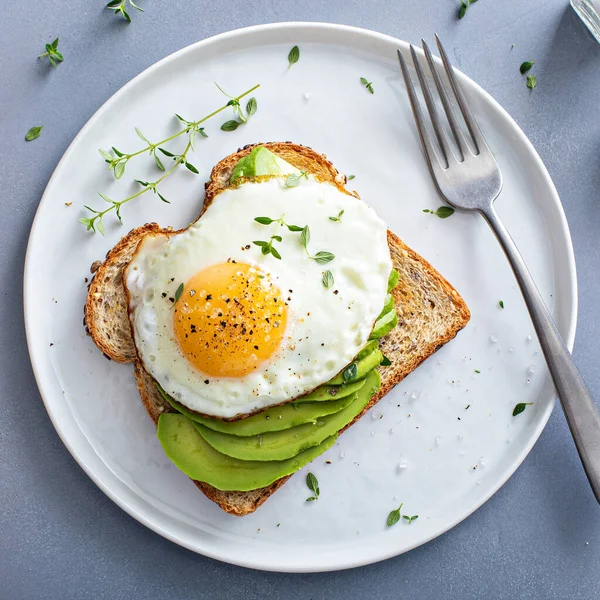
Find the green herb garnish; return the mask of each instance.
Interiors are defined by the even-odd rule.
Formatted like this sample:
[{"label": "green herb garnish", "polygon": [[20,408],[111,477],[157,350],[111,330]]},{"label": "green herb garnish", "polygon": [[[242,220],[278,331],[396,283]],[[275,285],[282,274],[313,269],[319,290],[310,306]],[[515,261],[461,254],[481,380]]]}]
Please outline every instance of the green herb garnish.
[{"label": "green herb garnish", "polygon": [[514,407],[512,415],[514,417],[520,414],[525,410],[528,405],[533,405],[533,402],[529,402],[525,403],[519,403]]},{"label": "green herb garnish", "polygon": [[480,370],[476,369],[473,371],[477,374],[480,374],[481,372]]},{"label": "green herb garnish", "polygon": [[300,55],[299,47],[296,44],[290,51],[288,55],[288,70],[294,64],[298,62]]},{"label": "green herb garnish", "polygon": [[246,106],[246,110],[248,117],[249,117],[256,113],[257,109],[257,101],[255,97],[251,97]]},{"label": "green herb garnish", "polygon": [[345,368],[342,374],[343,383],[347,383],[355,379],[358,373],[358,368],[356,363],[352,363],[347,367]]},{"label": "green herb garnish", "polygon": [[[253,241],[254,244],[260,247],[263,255],[272,254],[276,259],[281,259],[281,256],[277,250],[273,245],[273,241],[282,242],[282,237],[278,235],[273,235],[268,242],[266,241]],[[277,225],[287,227],[290,232],[299,232],[304,231],[302,227],[285,223],[284,218],[284,214],[280,218],[276,219],[268,217],[256,217],[254,220],[260,224],[265,225],[270,225],[274,223],[279,224]]]},{"label": "green herb garnish", "polygon": [[461,19],[464,17],[470,5],[476,2],[478,0],[461,0],[461,3],[458,14],[458,18]]},{"label": "green herb garnish", "polygon": [[347,175],[347,181],[349,181],[355,179],[355,175],[351,174],[352,175]]},{"label": "green herb garnish", "polygon": [[[231,101],[198,121],[188,121],[177,115],[177,119],[185,125],[180,131],[156,143],[151,143],[137,130],[138,135],[147,145],[140,150],[132,153],[124,153],[113,147],[108,151],[100,149],[99,152],[117,179],[123,176],[126,166],[130,160],[147,152],[154,160],[157,167],[165,173],[154,182],[143,182],[136,180],[144,188],[130,196],[119,201],[109,199],[103,194],[98,195],[111,206],[102,211],[86,206],[86,207],[94,216],[81,218],[79,222],[86,226],[88,231],[98,231],[103,234],[104,228],[102,222],[103,217],[113,210],[121,223],[121,206],[149,191],[158,195],[162,201],[168,202],[157,190],[158,186],[182,164],[195,174],[197,170],[187,159],[187,154],[194,146],[195,138],[198,134],[202,137],[207,137],[203,129],[200,125],[231,106]],[[181,154],[174,154],[161,146],[184,134],[188,134],[188,143]],[[157,151],[171,159],[176,163],[167,171],[157,155]],[[238,101],[258,88],[259,84],[236,97]]]},{"label": "green herb garnish", "polygon": [[374,94],[374,90],[373,87],[372,82],[369,82],[366,78],[362,77],[360,79],[361,82],[371,94]]},{"label": "green herb garnish", "polygon": [[25,137],[26,142],[27,141],[32,141],[36,139],[40,136],[43,126],[35,126],[30,128]]},{"label": "green herb garnish", "polygon": [[306,171],[303,171],[299,174],[290,174],[287,178],[285,182],[285,186],[289,188],[298,186],[301,178],[303,177],[308,179],[308,175]]},{"label": "green herb garnish", "polygon": [[301,242],[303,246],[307,253],[308,255],[307,246],[310,240],[310,230],[308,225],[307,225],[302,229],[301,236]]},{"label": "green herb garnish", "polygon": [[402,515],[400,511],[403,505],[403,503],[396,509],[391,511],[387,518],[387,526],[390,527],[394,525],[399,522],[401,518],[409,524],[418,519],[418,515],[408,516],[410,515]]},{"label": "green herb garnish", "polygon": [[273,242],[276,241],[281,242],[282,240],[281,236],[275,235],[271,237],[269,242],[265,241],[253,241],[253,244],[261,248],[261,253],[264,255],[272,254],[276,258],[280,260],[281,256],[274,246],[273,247]]},{"label": "green herb garnish", "polygon": [[315,260],[319,264],[327,264],[335,258],[335,255],[331,253],[326,251],[322,251],[318,252],[313,256],[309,254],[308,248],[308,244],[310,240],[310,230],[308,225],[303,228],[301,235],[301,242],[304,248],[307,255],[310,259]]},{"label": "green herb garnish", "polygon": [[178,287],[175,293],[174,300],[175,298],[175,303],[177,303],[181,297],[183,293],[184,289],[184,284],[182,281]]},{"label": "green herb garnish", "polygon": [[[149,182],[135,179],[134,181],[142,186],[151,190],[155,194],[159,197],[162,202],[170,204],[170,201],[165,198],[156,188],[156,182]],[[108,203],[114,202],[102,194],[98,194]],[[120,211],[120,205],[116,210],[117,217],[121,220]],[[160,170],[164,170],[164,166],[163,168]],[[88,210],[93,210],[92,208]]]},{"label": "green herb garnish", "polygon": [[315,255],[311,257],[314,260],[319,264],[326,264],[332,261],[335,257],[335,255],[329,252],[325,251],[320,251]]},{"label": "green herb garnish", "polygon": [[527,73],[533,66],[535,63],[535,61],[524,61],[520,66],[520,72],[522,75]]},{"label": "green herb garnish", "polygon": [[330,215],[329,220],[336,222],[341,222],[341,218],[345,211],[343,210],[341,210],[337,216],[338,217],[332,216],[331,217]]},{"label": "green herb garnish", "polygon": [[64,58],[62,54],[58,49],[59,38],[58,37],[51,43],[45,44],[46,52],[38,56],[38,59],[42,58],[47,56],[49,61],[53,68],[57,68],[57,63],[63,62]]},{"label": "green herb garnish", "polygon": [[390,359],[386,356],[384,355],[380,363],[381,366],[390,366],[392,363]]},{"label": "green herb garnish", "polygon": [[238,121],[234,120],[228,120],[221,125],[221,130],[224,131],[235,131],[238,127],[240,123]]},{"label": "green herb garnish", "polygon": [[306,484],[309,490],[313,492],[313,496],[306,498],[306,502],[318,500],[320,492],[318,481],[316,477],[313,473],[309,472],[306,477]]},{"label": "green herb garnish", "polygon": [[498,303],[500,308],[503,309],[505,308],[503,300],[500,300]]},{"label": "green herb garnish", "polygon": [[399,507],[396,509],[391,511],[388,516],[387,519],[387,526],[390,527],[398,523],[401,517],[400,511],[403,505],[403,503],[401,503]]},{"label": "green herb garnish", "polygon": [[129,24],[132,20],[126,10],[126,6],[127,2],[134,8],[141,12],[144,12],[144,10],[138,6],[131,0],[113,0],[107,4],[105,8],[113,10],[115,14],[121,14]]},{"label": "green herb garnish", "polygon": [[428,209],[424,209],[423,212],[432,214],[436,215],[440,218],[444,219],[450,217],[456,211],[452,207],[446,206],[441,206],[435,210]]},{"label": "green herb garnish", "polygon": [[268,217],[257,217],[253,220],[263,225],[269,225],[273,223],[276,223],[282,226],[286,226],[289,231],[294,232],[299,232],[303,231],[303,227],[298,226],[289,224],[284,221],[284,215],[277,219],[273,219]]},{"label": "green herb garnish", "polygon": [[526,84],[529,89],[534,90],[537,84],[537,80],[535,76],[533,75],[528,75],[526,79]]},{"label": "green herb garnish", "polygon": [[249,100],[246,105],[246,112],[242,107],[239,101],[241,97],[233,97],[228,94],[217,84],[216,84],[219,90],[226,96],[230,98],[230,99],[226,106],[231,106],[235,115],[237,116],[238,120],[229,120],[221,125],[221,130],[226,131],[234,131],[241,125],[247,122],[250,117],[257,112],[257,101],[254,97]]},{"label": "green herb garnish", "polygon": [[268,217],[257,217],[253,220],[259,223],[264,225],[268,225],[274,222],[275,220]]},{"label": "green herb garnish", "polygon": [[329,289],[334,283],[334,278],[332,273],[330,270],[326,270],[323,274],[322,279],[323,286],[327,289]]}]

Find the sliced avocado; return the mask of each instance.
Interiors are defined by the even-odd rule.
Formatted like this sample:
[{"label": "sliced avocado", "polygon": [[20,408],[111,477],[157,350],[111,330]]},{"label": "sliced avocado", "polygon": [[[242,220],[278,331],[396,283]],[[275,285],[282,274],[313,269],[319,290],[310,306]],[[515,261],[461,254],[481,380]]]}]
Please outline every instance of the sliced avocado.
[{"label": "sliced avocado", "polygon": [[378,315],[377,320],[381,319],[384,315],[390,312],[394,306],[394,300],[393,296],[389,293],[388,293],[385,299],[383,308],[380,314]]},{"label": "sliced avocado", "polygon": [[310,393],[295,400],[293,404],[300,404],[306,402],[323,402],[329,404],[334,401],[350,396],[360,389],[364,385],[365,381],[361,380],[347,385],[330,385],[328,384],[320,386]]},{"label": "sliced avocado", "polygon": [[209,444],[217,451],[228,456],[245,461],[258,461],[265,462],[286,460],[298,455],[307,449],[318,446],[353,420],[363,409],[373,395],[373,389],[378,389],[380,382],[380,377],[377,371],[372,371],[363,387],[355,395],[351,404],[337,413],[318,419],[315,424],[306,424],[281,431],[276,431],[250,437],[240,437],[211,430],[198,423],[193,423],[196,429],[204,439]]},{"label": "sliced avocado", "polygon": [[397,286],[399,279],[399,273],[394,269],[391,270],[388,280],[388,292],[390,292]]},{"label": "sliced avocado", "polygon": [[230,179],[231,182],[240,177],[252,177],[268,175],[288,175],[294,173],[300,173],[300,171],[284,160],[269,150],[262,146],[257,146],[246,156],[240,159],[235,166]]},{"label": "sliced avocado", "polygon": [[157,435],[165,453],[173,463],[191,479],[207,483],[222,491],[247,491],[262,488],[282,477],[294,473],[331,447],[337,439],[337,433],[325,439],[321,443],[299,453],[292,458],[281,461],[264,462],[239,460],[220,453],[207,443],[195,428],[193,422],[185,416],[177,413],[164,413],[159,417]]},{"label": "sliced avocado", "polygon": [[190,411],[159,388],[164,398],[170,403],[173,408],[193,421],[201,424],[212,430],[242,437],[255,435],[268,432],[284,430],[289,428],[308,423],[316,423],[318,418],[335,413],[349,405],[353,399],[350,395],[336,399],[330,395],[331,402],[306,402],[299,406],[288,404],[270,408],[250,417],[231,422],[224,421],[217,419],[204,417]]},{"label": "sliced avocado", "polygon": [[398,316],[396,310],[392,310],[386,314],[376,322],[373,330],[370,336],[370,339],[378,339],[388,334],[398,323]]},{"label": "sliced avocado", "polygon": [[369,372],[376,368],[381,362],[383,355],[378,349],[374,349],[371,353],[359,360],[355,361],[349,365],[339,374],[327,383],[332,384],[340,384],[353,382],[365,378]]},{"label": "sliced avocado", "polygon": [[372,353],[376,348],[377,350],[379,346],[379,342],[377,340],[373,340],[368,342],[365,346],[358,354],[354,360],[354,362],[361,360]]}]

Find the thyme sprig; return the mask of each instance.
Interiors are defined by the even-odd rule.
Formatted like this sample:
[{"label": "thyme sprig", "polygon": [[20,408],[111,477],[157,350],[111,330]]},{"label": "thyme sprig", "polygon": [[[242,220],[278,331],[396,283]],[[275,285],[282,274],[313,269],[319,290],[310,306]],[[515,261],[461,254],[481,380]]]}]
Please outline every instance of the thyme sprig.
[{"label": "thyme sprig", "polygon": [[138,6],[131,0],[112,0],[104,7],[114,11],[115,15],[121,14],[125,20],[129,23],[131,22],[131,18],[126,9],[127,3],[129,1],[129,5],[141,12],[145,10]]},{"label": "thyme sprig", "polygon": [[[106,214],[114,211],[118,220],[122,223],[121,207],[132,200],[150,191],[157,195],[164,202],[169,202],[158,190],[158,186],[170,175],[182,165],[195,174],[199,173],[198,169],[188,161],[187,157],[190,150],[194,149],[196,136],[207,137],[202,124],[231,106],[231,101],[198,121],[188,121],[179,115],[175,116],[183,126],[181,130],[166,138],[154,143],[149,141],[140,130],[136,128],[136,133],[147,145],[135,152],[129,153],[122,152],[113,146],[111,152],[100,148],[99,152],[116,178],[120,179],[124,175],[126,167],[131,159],[146,153],[153,157],[157,168],[165,173],[153,182],[134,180],[143,187],[137,192],[121,200],[112,200],[103,194],[99,193],[100,197],[110,205],[105,210],[98,210],[87,205],[84,207],[91,212],[93,216],[80,218],[79,222],[86,226],[87,230],[104,234],[104,226],[103,219]],[[188,134],[188,141],[182,153],[176,154],[167,150],[161,146],[185,134]],[[167,170],[157,152],[173,160],[175,164]],[[238,101],[258,88],[260,83],[234,98]]]},{"label": "thyme sprig", "polygon": [[246,105],[246,110],[245,112],[239,101],[241,97],[233,97],[228,94],[217,84],[216,84],[219,90],[226,96],[230,98],[226,106],[231,106],[237,119],[229,120],[225,122],[221,125],[221,130],[226,131],[234,131],[241,125],[245,124],[257,110],[257,101],[255,97],[250,98]]},{"label": "thyme sprig", "polygon": [[313,492],[313,496],[308,497],[305,502],[315,501],[319,499],[320,493],[319,484],[317,478],[313,473],[309,472],[306,477],[306,484],[310,491]]},{"label": "thyme sprig", "polygon": [[308,225],[302,229],[301,236],[301,242],[303,246],[308,257],[313,260],[319,264],[327,264],[335,258],[335,255],[330,252],[324,251],[318,251],[315,255],[311,255],[308,250],[308,245],[310,241],[310,230]]},{"label": "thyme sprig", "polygon": [[[282,237],[278,235],[272,235],[269,241],[259,240],[253,241],[253,244],[261,248],[261,254],[266,255],[271,254],[277,259],[281,260],[281,256],[277,250],[273,245],[274,241],[282,242]],[[303,231],[303,228],[299,226],[289,224],[284,221],[284,215],[276,219],[268,217],[257,217],[253,220],[262,225],[270,225],[274,223],[279,226],[285,226],[291,232],[299,232]]]},{"label": "thyme sprig", "polygon": [[43,58],[47,56],[49,61],[53,68],[57,68],[57,63],[63,62],[64,58],[62,54],[58,49],[59,38],[58,37],[51,43],[45,44],[45,48],[46,52],[38,56],[38,59]]}]

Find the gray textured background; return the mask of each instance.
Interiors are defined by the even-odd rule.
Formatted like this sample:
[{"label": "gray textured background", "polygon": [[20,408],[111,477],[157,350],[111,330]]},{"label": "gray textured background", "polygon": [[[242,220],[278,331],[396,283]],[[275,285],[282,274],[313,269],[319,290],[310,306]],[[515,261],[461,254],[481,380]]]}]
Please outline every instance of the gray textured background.
[{"label": "gray textured background", "polygon": [[[144,528],[105,497],[70,457],[51,425],[36,388],[26,348],[22,310],[22,270],[29,229],[43,188],[68,144],[97,108],[126,82],[159,59],[184,46],[223,31],[258,23],[297,20],[328,21],[365,27],[414,42],[437,31],[455,54],[457,65],[494,96],[509,111],[533,142],[557,185],[571,227],[580,281],[580,319],[574,355],[596,398],[600,398],[597,343],[600,336],[599,149],[600,49],[564,0],[483,0],[470,8],[466,18],[458,22],[456,0],[238,0],[203,2],[186,0],[138,1],[148,11],[132,14],[134,22],[129,26],[102,9],[102,0],[33,0],[3,4],[0,16],[0,211],[1,351],[0,371],[0,599],[235,598],[255,599],[390,598],[527,598],[600,599],[600,512],[586,482],[560,409],[556,410],[539,442],[518,472],[484,507],[446,535],[404,556],[364,568],[330,574],[296,576],[256,572],[208,560],[180,548]],[[66,60],[54,71],[36,59],[44,44],[59,35]],[[531,94],[518,72],[520,62],[535,58],[538,88]],[[41,139],[27,145],[22,137],[33,124],[46,125]]]}]

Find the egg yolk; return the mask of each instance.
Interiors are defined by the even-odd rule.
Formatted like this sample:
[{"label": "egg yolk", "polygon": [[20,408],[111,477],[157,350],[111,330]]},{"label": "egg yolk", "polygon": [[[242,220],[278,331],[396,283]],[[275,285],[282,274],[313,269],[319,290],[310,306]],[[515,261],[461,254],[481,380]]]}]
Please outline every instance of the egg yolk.
[{"label": "egg yolk", "polygon": [[174,308],[174,325],[176,338],[184,355],[196,368],[207,376],[220,377],[241,377],[250,373],[275,353],[281,345],[287,322],[287,307],[279,289],[257,268],[245,263],[228,262],[211,266],[199,272],[188,281]]}]

